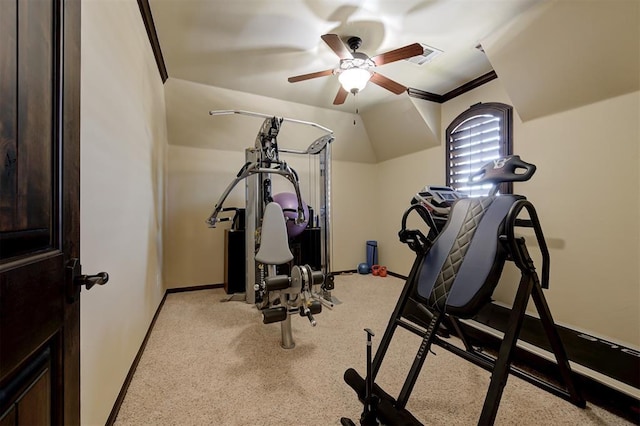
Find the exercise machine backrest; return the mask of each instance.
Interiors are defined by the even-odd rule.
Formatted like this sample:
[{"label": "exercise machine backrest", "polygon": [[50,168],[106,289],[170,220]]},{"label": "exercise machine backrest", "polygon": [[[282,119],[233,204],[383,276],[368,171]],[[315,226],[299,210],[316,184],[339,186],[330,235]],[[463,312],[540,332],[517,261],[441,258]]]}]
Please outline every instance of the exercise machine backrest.
[{"label": "exercise machine backrest", "polygon": [[288,240],[286,224],[281,206],[274,202],[267,204],[263,218],[260,240],[260,246],[255,256],[255,260],[263,264],[270,265],[280,265],[290,262],[294,257],[290,250]]},{"label": "exercise machine backrest", "polygon": [[[509,253],[507,246],[500,241],[499,237],[505,234],[505,220],[516,203],[526,197],[519,195],[489,195],[481,197],[460,199],[453,204],[447,224],[423,258],[417,277],[416,293],[427,307],[436,311],[449,313],[462,318],[469,318],[475,315],[482,306],[488,302],[497,284]],[[535,166],[524,162],[517,156],[508,156],[486,164],[475,174],[481,177],[474,182],[498,184],[502,182],[521,181],[528,180],[535,171]],[[516,169],[524,169],[524,173],[515,173]]]},{"label": "exercise machine backrest", "polygon": [[463,199],[454,204],[447,224],[435,241],[423,260],[419,274],[417,292],[425,301],[429,308],[442,312],[447,312],[463,318],[473,316],[489,299],[499,279],[508,253],[498,239],[505,218],[514,202],[525,197],[506,195]]}]

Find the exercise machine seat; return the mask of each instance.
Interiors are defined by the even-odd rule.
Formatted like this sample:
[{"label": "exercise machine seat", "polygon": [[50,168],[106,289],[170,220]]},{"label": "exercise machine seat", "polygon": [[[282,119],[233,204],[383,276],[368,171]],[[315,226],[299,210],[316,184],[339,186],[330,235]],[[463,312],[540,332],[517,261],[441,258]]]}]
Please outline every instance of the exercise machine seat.
[{"label": "exercise machine seat", "polygon": [[255,256],[255,261],[268,265],[280,265],[290,262],[294,257],[290,250],[289,245],[285,219],[281,206],[275,202],[271,202],[266,206],[263,218],[259,250]]},{"label": "exercise machine seat", "polygon": [[483,197],[460,199],[453,204],[448,222],[424,258],[420,267],[416,288],[417,295],[428,308],[444,313],[449,313],[462,318],[471,318],[489,300],[497,284],[507,257],[507,250],[498,239],[503,233],[504,221],[514,203],[525,197],[517,195],[497,195]]}]

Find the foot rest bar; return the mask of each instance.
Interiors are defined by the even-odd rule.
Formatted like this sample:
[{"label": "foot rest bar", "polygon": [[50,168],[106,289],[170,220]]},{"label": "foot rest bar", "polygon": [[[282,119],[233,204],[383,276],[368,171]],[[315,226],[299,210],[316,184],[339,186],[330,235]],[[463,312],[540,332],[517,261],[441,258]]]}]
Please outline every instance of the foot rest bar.
[{"label": "foot rest bar", "polygon": [[[395,408],[395,399],[388,394],[376,384],[374,382],[373,390],[373,394],[379,398],[377,405],[377,410],[378,418],[384,425],[423,426],[423,424],[414,417],[410,412],[405,409],[399,409]],[[364,380],[352,367],[344,372],[344,380],[357,394],[360,401],[364,403],[366,385]]]},{"label": "foot rest bar", "polygon": [[263,317],[263,324],[268,324],[276,322],[284,321],[287,317],[287,310],[285,307],[279,306],[278,307],[263,309],[262,313]]},{"label": "foot rest bar", "polygon": [[267,291],[274,291],[288,288],[290,285],[290,281],[289,276],[285,275],[278,275],[265,278],[265,287]]}]

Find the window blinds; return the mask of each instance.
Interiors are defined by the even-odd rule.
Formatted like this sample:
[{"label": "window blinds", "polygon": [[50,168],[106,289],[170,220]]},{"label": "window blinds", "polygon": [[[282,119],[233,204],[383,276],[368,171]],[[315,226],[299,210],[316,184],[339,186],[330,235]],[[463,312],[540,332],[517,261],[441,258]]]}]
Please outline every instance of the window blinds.
[{"label": "window blinds", "polygon": [[486,195],[492,187],[492,184],[474,185],[469,181],[469,176],[478,171],[481,166],[490,161],[500,157],[500,143],[501,121],[500,117],[488,114],[479,114],[466,119],[451,132],[449,142],[449,183],[453,188],[470,196]]}]

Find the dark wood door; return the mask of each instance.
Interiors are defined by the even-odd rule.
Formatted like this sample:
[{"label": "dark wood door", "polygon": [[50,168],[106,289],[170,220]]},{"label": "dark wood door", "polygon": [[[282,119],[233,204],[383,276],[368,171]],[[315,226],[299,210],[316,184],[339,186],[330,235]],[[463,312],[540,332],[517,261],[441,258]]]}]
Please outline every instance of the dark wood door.
[{"label": "dark wood door", "polygon": [[79,297],[67,265],[79,256],[79,178],[80,0],[0,0],[0,425],[79,424]]}]

